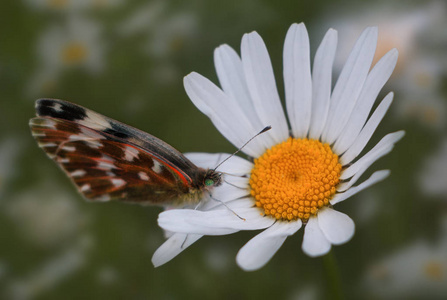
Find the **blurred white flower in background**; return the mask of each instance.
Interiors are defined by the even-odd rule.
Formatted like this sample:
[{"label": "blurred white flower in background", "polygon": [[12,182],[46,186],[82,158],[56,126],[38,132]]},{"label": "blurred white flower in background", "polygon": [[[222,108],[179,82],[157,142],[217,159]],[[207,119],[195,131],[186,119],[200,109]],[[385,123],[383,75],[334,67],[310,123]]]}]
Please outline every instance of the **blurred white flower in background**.
[{"label": "blurred white flower in background", "polygon": [[427,297],[445,297],[447,277],[447,240],[445,234],[443,239],[437,243],[431,243],[424,241],[416,241],[382,260],[371,265],[367,272],[364,284],[373,296],[388,299],[403,299],[407,298],[416,299],[427,299]]},{"label": "blurred white flower in background", "polygon": [[166,2],[162,1],[152,1],[154,2],[149,2],[143,5],[137,9],[131,12],[131,15],[129,16],[119,25],[118,30],[119,33],[124,36],[129,36],[138,33],[155,30],[157,23],[162,15],[166,9]]},{"label": "blurred white flower in background", "polygon": [[198,27],[198,20],[195,14],[187,11],[173,12],[164,1],[156,1],[145,4],[135,11],[126,19],[122,23],[118,28],[118,32],[124,36],[143,35],[144,45],[144,51],[156,58],[164,58],[182,50],[186,43],[193,44],[193,40]]},{"label": "blurred white flower in background", "polygon": [[290,295],[285,299],[292,300],[307,300],[324,299],[321,294],[321,289],[320,289],[315,286],[304,286],[301,284],[296,288],[297,289],[292,291]]},{"label": "blurred white flower in background", "polygon": [[123,0],[25,0],[24,2],[31,8],[39,11],[62,12],[67,13],[76,12],[94,9],[105,9],[116,8],[124,2]]},{"label": "blurred white flower in background", "polygon": [[356,221],[359,225],[368,226],[372,223],[377,222],[377,219],[382,212],[383,202],[381,202],[383,198],[386,202],[387,195],[378,194],[377,190],[372,190],[368,193],[364,193],[358,196],[360,201],[363,205],[357,205],[355,211],[356,211],[357,221]]},{"label": "blurred white flower in background", "polygon": [[416,173],[418,175],[417,179],[420,187],[426,195],[436,196],[440,196],[447,200],[447,139],[444,139],[440,145],[440,146],[431,156],[427,157],[421,171]]},{"label": "blurred white flower in background", "polygon": [[400,100],[396,102],[396,106],[393,110],[396,115],[404,120],[415,120],[431,128],[442,129],[445,124],[446,104],[441,94],[441,77],[447,73],[447,62],[445,58],[445,52],[439,49],[445,49],[447,44],[447,35],[444,30],[447,25],[447,5],[443,2],[436,1],[426,3],[425,7],[411,8],[387,4],[386,6],[364,7],[365,11],[356,10],[346,13],[337,14],[337,19],[329,18],[330,25],[344,33],[340,38],[339,49],[341,54],[335,62],[335,68],[341,69],[345,58],[348,54],[351,46],[356,41],[352,38],[360,33],[363,28],[372,24],[378,25],[379,31],[379,38],[375,61],[393,47],[399,49],[399,59],[395,71],[390,80],[391,88],[395,90]]},{"label": "blurred white flower in background", "polygon": [[44,248],[58,247],[69,243],[79,235],[87,226],[88,218],[85,214],[81,212],[75,199],[71,199],[69,193],[55,189],[54,185],[48,186],[42,185],[42,188],[38,190],[30,190],[18,195],[4,203],[4,212],[13,222],[16,226],[18,232],[25,238],[36,246]]},{"label": "blurred white flower in background", "polygon": [[8,282],[7,288],[0,293],[0,295],[4,295],[6,299],[34,299],[39,296],[42,296],[45,292],[49,292],[56,286],[84,267],[87,262],[87,254],[91,248],[92,242],[89,236],[83,236],[74,242],[75,244],[58,254],[53,258],[51,258],[30,272],[22,278],[12,279]]},{"label": "blurred white flower in background", "polygon": [[50,94],[57,88],[58,84],[58,73],[51,69],[43,69],[39,70],[31,76],[29,83],[26,90],[27,96],[32,98]]},{"label": "blurred white flower in background", "polygon": [[43,31],[37,42],[37,68],[36,72],[31,79],[29,85],[29,91],[32,95],[50,92],[57,84],[58,79],[62,72],[79,68],[93,74],[99,74],[104,68],[104,64],[106,45],[102,38],[102,33],[103,29],[100,23],[81,17],[75,16],[68,18],[66,23],[60,24],[55,24]]},{"label": "blurred white flower in background", "polygon": [[135,10],[119,25],[117,30],[120,35],[124,37],[131,37],[138,36],[142,42],[141,52],[149,56],[153,61],[150,72],[151,81],[166,85],[172,83],[182,75],[177,64],[173,64],[172,59],[174,55],[182,53],[186,47],[194,45],[196,40],[195,36],[198,28],[198,21],[197,17],[193,12],[185,11],[174,12],[165,1],[155,1],[143,4],[140,8]]},{"label": "blurred white flower in background", "polygon": [[405,68],[393,82],[398,90],[403,92],[401,101],[397,101],[397,106],[394,112],[400,118],[406,120],[414,120],[421,124],[440,130],[444,129],[446,124],[447,104],[442,92],[442,86],[441,77],[443,72],[447,74],[446,69],[442,67],[438,60],[427,55],[409,62]]},{"label": "blurred white flower in background", "polygon": [[111,285],[115,283],[119,280],[119,273],[117,269],[111,266],[104,266],[99,269],[99,270],[97,274],[98,282],[103,285]]},{"label": "blurred white flower in background", "polygon": [[15,138],[10,137],[8,138],[4,138],[0,143],[0,199],[3,199],[3,195],[11,178],[13,178],[16,174],[17,169],[16,166],[16,160],[17,156],[21,153],[21,142]]},{"label": "blurred white flower in background", "polygon": [[209,246],[205,252],[203,258],[205,261],[207,266],[209,266],[214,272],[223,274],[229,271],[233,264],[234,259],[230,253],[230,249],[229,249],[222,244],[215,244]]},{"label": "blurred white flower in background", "polygon": [[40,38],[37,46],[38,56],[40,58],[41,64],[48,68],[61,69],[65,68],[82,66],[88,70],[94,72],[101,71],[104,65],[103,59],[104,45],[101,41],[102,28],[100,23],[87,19],[79,17],[70,17],[64,26],[55,25],[44,31]]},{"label": "blurred white flower in background", "polygon": [[193,43],[195,33],[197,26],[197,18],[193,13],[183,12],[182,13],[178,13],[163,19],[163,21],[153,33],[153,35],[147,45],[148,52],[156,57],[168,56],[176,52],[180,52],[184,48],[186,43]]}]

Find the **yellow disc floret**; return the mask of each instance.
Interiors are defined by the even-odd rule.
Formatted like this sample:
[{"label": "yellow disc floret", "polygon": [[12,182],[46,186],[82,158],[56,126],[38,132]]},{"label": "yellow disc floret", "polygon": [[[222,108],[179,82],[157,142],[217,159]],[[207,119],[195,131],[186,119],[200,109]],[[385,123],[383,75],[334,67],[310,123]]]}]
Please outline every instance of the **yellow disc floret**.
[{"label": "yellow disc floret", "polygon": [[333,153],[329,145],[316,140],[288,138],[288,140],[269,149],[255,161],[255,165],[251,172],[250,181],[251,194],[256,202],[256,206],[264,209],[265,215],[270,215],[279,220],[295,220],[299,219],[306,221],[311,215],[315,215],[319,208],[328,205],[330,200],[335,193],[340,176],[341,168],[337,155]]},{"label": "yellow disc floret", "polygon": [[88,54],[88,50],[86,46],[86,45],[83,44],[78,42],[73,42],[68,44],[62,49],[61,53],[61,57],[63,62],[68,65],[74,65],[79,64],[83,62],[87,59]]}]

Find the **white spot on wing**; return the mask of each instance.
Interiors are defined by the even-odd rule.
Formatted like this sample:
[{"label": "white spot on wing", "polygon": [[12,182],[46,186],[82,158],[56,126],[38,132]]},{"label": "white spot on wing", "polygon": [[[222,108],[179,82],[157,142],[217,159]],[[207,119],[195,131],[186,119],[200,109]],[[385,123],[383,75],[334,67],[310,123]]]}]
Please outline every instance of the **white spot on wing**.
[{"label": "white spot on wing", "polygon": [[161,173],[163,169],[162,170],[162,165],[155,159],[153,159],[154,166],[153,164],[152,169],[155,173],[159,174]]},{"label": "white spot on wing", "polygon": [[79,123],[90,128],[97,130],[104,130],[112,127],[111,126],[110,123],[102,116],[92,111],[88,110],[86,112],[86,117],[84,120],[80,120]]},{"label": "white spot on wing", "polygon": [[76,147],[72,146],[64,146],[60,149],[70,152],[74,152],[76,149]]},{"label": "white spot on wing", "polygon": [[69,174],[73,177],[81,177],[87,174],[87,172],[85,170],[80,169],[76,170]]},{"label": "white spot on wing", "polygon": [[91,188],[90,184],[84,184],[80,189],[81,192],[86,192],[90,190],[91,190]]},{"label": "white spot on wing", "polygon": [[49,119],[45,119],[33,120],[33,118],[30,122],[31,125],[41,127],[46,127],[52,129],[56,129],[56,124],[58,124],[54,121]]},{"label": "white spot on wing", "polygon": [[85,138],[101,139],[105,139],[105,137],[98,133],[93,130],[90,130],[86,128],[82,127],[81,128],[81,133],[87,137]]},{"label": "white spot on wing", "polygon": [[38,142],[39,147],[55,147],[58,145],[55,143],[50,143],[52,142],[46,143]]},{"label": "white spot on wing", "polygon": [[101,142],[97,141],[89,141],[87,145],[92,148],[94,149],[98,149],[104,145]]},{"label": "white spot on wing", "polygon": [[82,135],[72,134],[74,135],[70,135],[68,139],[70,141],[74,141],[85,140],[86,138],[86,137]]},{"label": "white spot on wing", "polygon": [[150,180],[150,177],[144,172],[142,171],[138,173],[138,175],[141,180],[148,181]]},{"label": "white spot on wing", "polygon": [[62,105],[60,103],[54,102],[53,106],[52,107],[55,112],[59,113],[63,112]]},{"label": "white spot on wing", "polygon": [[136,158],[138,158],[139,152],[138,150],[133,147],[129,146],[126,146],[124,150],[125,155],[124,159],[128,161],[132,161]]},{"label": "white spot on wing", "polygon": [[122,179],[118,178],[114,178],[112,179],[111,180],[112,184],[117,188],[118,188],[126,184],[126,182]]},{"label": "white spot on wing", "polygon": [[58,159],[58,162],[61,163],[69,163],[70,161],[70,159],[68,158],[62,158]]},{"label": "white spot on wing", "polygon": [[116,166],[112,163],[101,161],[99,161],[97,165],[98,168],[104,170],[110,170],[114,168],[116,168]]}]

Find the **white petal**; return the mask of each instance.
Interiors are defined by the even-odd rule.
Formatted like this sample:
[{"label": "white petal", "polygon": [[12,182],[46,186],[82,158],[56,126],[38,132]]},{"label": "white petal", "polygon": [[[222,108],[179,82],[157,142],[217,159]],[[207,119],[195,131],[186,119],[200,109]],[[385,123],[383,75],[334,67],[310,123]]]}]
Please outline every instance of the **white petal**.
[{"label": "white petal", "polygon": [[214,53],[214,61],[217,74],[223,90],[233,101],[231,105],[238,105],[253,124],[255,128],[261,129],[267,125],[262,124],[257,114],[249,92],[245,78],[241,59],[240,58],[234,49],[227,45],[222,45],[216,49]]},{"label": "white petal", "polygon": [[322,136],[322,140],[330,144],[334,142],[347,122],[360,93],[365,81],[373,59],[377,42],[377,27],[368,27],[362,34],[357,41],[337,81],[332,94],[328,118]]},{"label": "white petal", "polygon": [[[226,207],[222,207],[221,209],[209,211],[203,211],[184,209],[175,209],[163,212],[159,214],[158,221],[159,226],[166,230],[175,232],[192,233],[207,235],[223,235],[233,233],[242,230],[254,230],[266,228],[273,224],[274,219],[269,217],[265,217],[261,215],[261,211],[257,208],[237,208],[233,209],[237,216]],[[241,220],[238,216],[245,218],[245,220]]]},{"label": "white petal", "polygon": [[248,176],[244,177],[236,176],[232,176],[232,174],[225,174],[224,179],[224,181],[231,185],[238,186],[236,187],[247,189],[249,185],[249,178]]},{"label": "white petal", "polygon": [[[217,200],[225,202],[241,198],[246,197],[250,195],[248,188],[241,188],[230,185],[226,183],[224,183],[220,186],[211,191],[210,194],[213,198],[217,199]],[[218,201],[212,200],[209,202],[215,202],[219,203]],[[252,204],[254,204],[254,201],[252,201]]]},{"label": "white petal", "polygon": [[219,166],[218,171],[228,173],[235,175],[249,174],[254,166],[251,162],[238,156],[232,156],[230,159],[231,154],[225,153],[205,153],[196,152],[192,153],[184,153],[185,156],[198,166],[207,169],[213,169],[220,163],[225,159],[229,158],[226,162]]},{"label": "white petal", "polygon": [[251,202],[251,205],[246,207],[254,207],[254,202],[250,195],[249,189],[245,188],[241,188],[229,185],[225,183],[223,185],[218,187],[213,190],[207,195],[205,195],[204,199],[205,203],[200,203],[197,209],[202,211],[206,211],[217,208],[221,209],[223,205],[222,202],[224,202],[228,207],[228,203],[233,202],[240,199],[250,198]]},{"label": "white petal", "polygon": [[[388,134],[379,141],[380,142],[362,157],[349,167],[342,171],[340,178],[344,180],[353,176],[367,164],[370,164],[371,160],[373,162],[377,160],[388,153],[393,149],[395,143],[401,139],[404,135],[404,131],[400,131]],[[342,159],[341,158],[342,165],[346,162]]]},{"label": "white petal", "polygon": [[254,207],[254,202],[252,197],[250,196],[248,197],[235,200],[229,201],[226,203],[231,209],[244,208],[250,208]]},{"label": "white petal", "polygon": [[287,111],[291,125],[293,137],[302,138],[307,136],[310,123],[311,114],[312,88],[310,62],[309,37],[305,25],[301,23],[299,24],[293,24],[288,31],[285,40],[283,58],[283,72],[285,88],[286,103]]},{"label": "white petal", "polygon": [[380,170],[382,171],[377,171],[374,173],[366,180],[357,186],[351,188],[345,192],[336,194],[335,195],[330,201],[331,204],[334,205],[345,200],[359,192],[373,185],[374,184],[383,180],[387,177],[389,176],[390,172],[389,170]]},{"label": "white petal", "polygon": [[264,134],[270,135],[274,139],[275,143],[280,143],[287,139],[289,135],[287,123],[280,100],[278,93],[271,63],[266,47],[262,39],[256,32],[243,35],[241,46],[241,52],[243,67],[248,88],[256,111],[262,123],[266,126],[271,125],[272,129]]},{"label": "white petal", "polygon": [[311,119],[311,123],[309,133],[309,137],[313,139],[319,139],[325,125],[329,109],[330,102],[332,75],[332,68],[337,46],[337,30],[329,29],[325,36],[315,55],[312,76],[312,93],[313,97]]},{"label": "white petal", "polygon": [[327,207],[322,209],[318,213],[318,224],[320,228],[325,236],[332,244],[337,245],[342,244],[350,240],[354,234],[355,230],[355,225],[352,219],[347,215]]},{"label": "white petal", "polygon": [[343,153],[356,139],[363,126],[380,91],[391,75],[397,62],[398,54],[397,50],[393,49],[386,54],[374,67],[368,76],[358,100],[348,121],[345,127],[342,131],[334,146],[334,150],[338,153]]},{"label": "white petal", "polygon": [[152,262],[155,267],[158,267],[168,262],[203,236],[201,235],[191,234],[175,233],[158,248],[155,252],[152,258]]},{"label": "white petal", "polygon": [[372,156],[366,156],[366,155],[350,167],[343,172],[341,176],[345,179],[352,175],[352,172],[356,172],[348,182],[344,182],[337,186],[337,192],[342,192],[347,190],[353,185],[357,182],[357,181],[370,166],[379,159],[384,156],[388,154],[393,149],[393,145],[389,147],[383,148]]},{"label": "white petal", "polygon": [[[252,137],[258,133],[262,129],[255,129],[253,125],[246,115],[241,110],[239,106],[231,105],[231,99],[209,80],[197,73],[193,72],[184,78],[184,86],[187,93],[192,101],[200,111],[209,117],[217,129],[234,145],[239,148]],[[245,146],[242,151],[250,156],[255,157],[262,155],[266,148],[263,142],[262,134]]]},{"label": "white petal", "polygon": [[[250,196],[247,196],[235,199],[231,199],[224,201],[226,206],[233,210],[243,208],[253,208],[254,206],[254,202],[252,197]],[[203,204],[200,204],[197,210],[203,211],[218,210],[227,209],[227,208],[223,206],[222,202],[211,199],[207,199],[209,200]],[[216,199],[220,199],[218,198],[216,197]]]},{"label": "white petal", "polygon": [[[343,192],[347,190],[352,187],[363,174],[376,160],[370,160],[365,162],[363,166],[359,169],[355,175],[347,181],[342,183],[337,186],[336,191],[339,192]],[[377,158],[377,159],[385,155],[391,151],[391,148],[390,150],[385,152],[384,154]]]},{"label": "white petal", "polygon": [[[352,138],[352,136],[345,135],[346,139],[340,139],[335,143],[334,148],[335,153],[341,153],[346,152],[340,162],[344,165],[352,161],[365,147],[378,126],[385,115],[388,109],[392,102],[394,94],[390,92],[379,105],[370,118],[366,124],[361,130],[359,134],[355,138],[355,142]],[[351,132],[351,134],[356,134],[358,133]],[[351,161],[346,161],[349,159]]]},{"label": "white petal", "polygon": [[331,244],[328,240],[324,235],[319,226],[318,223],[317,217],[310,217],[305,227],[303,239],[302,248],[303,252],[307,254],[308,256],[315,257],[323,255],[329,252],[331,248]]},{"label": "white petal", "polygon": [[288,222],[278,222],[254,237],[243,246],[238,253],[236,259],[239,266],[246,271],[251,271],[259,269],[269,261],[282,245],[287,237],[297,232],[302,226],[301,220]]}]

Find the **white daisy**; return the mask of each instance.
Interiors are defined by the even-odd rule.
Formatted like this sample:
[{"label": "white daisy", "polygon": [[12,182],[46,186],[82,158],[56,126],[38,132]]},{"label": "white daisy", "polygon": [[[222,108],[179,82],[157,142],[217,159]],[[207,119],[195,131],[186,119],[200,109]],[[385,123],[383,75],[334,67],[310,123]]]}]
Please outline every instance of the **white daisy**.
[{"label": "white daisy", "polygon": [[46,94],[53,91],[57,86],[62,73],[76,69],[84,70],[95,75],[103,71],[105,64],[105,57],[107,48],[102,35],[103,29],[101,24],[79,16],[71,16],[63,26],[58,25],[54,25],[45,30],[39,38],[37,43],[37,47],[38,68],[29,80],[27,92],[31,96]]},{"label": "white daisy", "polygon": [[446,297],[447,254],[447,242],[445,233],[442,234],[440,240],[435,243],[422,240],[416,240],[391,254],[370,265],[364,277],[364,281],[363,285],[367,290],[369,295],[381,299],[442,299]]},{"label": "white daisy", "polygon": [[104,61],[104,44],[102,40],[102,28],[100,24],[78,16],[74,16],[69,18],[66,26],[54,26],[45,31],[39,39],[37,52],[43,68],[58,71],[74,67],[81,67],[86,69],[91,72],[97,72],[103,69]]},{"label": "white daisy", "polygon": [[424,164],[417,177],[417,182],[421,189],[426,195],[442,197],[444,199],[447,192],[446,180],[447,176],[447,139],[444,139],[435,152],[426,158]]},{"label": "white daisy", "polygon": [[89,253],[92,247],[92,241],[90,237],[86,235],[75,241],[75,243],[60,253],[53,255],[41,264],[27,273],[23,276],[12,279],[7,287],[2,290],[2,294],[6,295],[5,298],[10,299],[33,299],[38,298],[48,292],[61,285],[67,279],[78,274],[78,272],[88,263]]},{"label": "white daisy", "polygon": [[[222,90],[198,73],[190,73],[184,80],[187,93],[196,106],[207,115],[222,134],[238,148],[265,126],[271,125],[272,129],[256,138],[241,150],[255,160],[252,162],[235,156],[218,170],[232,175],[224,175],[226,183],[214,190],[212,197],[225,202],[231,210],[212,200],[197,209],[174,209],[159,214],[159,225],[166,230],[175,233],[154,253],[153,262],[156,266],[163,264],[204,235],[222,235],[244,230],[266,229],[248,242],[237,254],[237,263],[245,270],[255,270],[266,264],[281,246],[287,237],[294,234],[305,224],[302,250],[311,257],[327,254],[331,246],[347,242],[354,235],[354,222],[346,215],[333,209],[333,206],[388,176],[389,170],[377,171],[359,185],[353,186],[364,172],[377,160],[391,151],[395,143],[404,135],[403,131],[388,134],[366,154],[358,158],[392,102],[393,94],[389,93],[367,119],[377,96],[394,69],[398,54],[395,49],[391,50],[371,69],[377,41],[377,28],[367,28],[357,41],[331,93],[331,76],[337,41],[337,33],[332,28],[327,32],[315,55],[312,74],[308,35],[304,24],[293,24],[287,34],[284,47],[284,74],[286,104],[289,126],[280,101],[268,52],[260,36],[255,32],[243,36],[240,57],[226,44],[215,50],[215,63]],[[223,155],[203,154],[189,154],[188,158],[201,167],[214,168]]]},{"label": "white daisy", "polygon": [[[60,247],[82,235],[86,228],[89,221],[89,217],[82,213],[76,201],[65,196],[63,192],[55,188],[51,185],[52,191],[51,195],[48,195],[48,185],[44,185],[41,189],[23,192],[14,197],[7,202],[2,210],[9,219],[11,224],[16,226],[17,235],[33,245],[45,249]],[[35,201],[37,195],[41,197],[42,201]]]},{"label": "white daisy", "polygon": [[9,185],[11,179],[13,179],[18,173],[15,167],[17,163],[17,159],[21,152],[21,149],[23,149],[21,140],[16,137],[4,137],[0,142],[0,199],[0,203],[5,199],[4,195]]},{"label": "white daisy", "polygon": [[198,18],[194,13],[186,11],[178,12],[173,12],[166,1],[155,1],[146,3],[135,10],[128,18],[124,20],[118,28],[118,32],[124,36],[129,36],[140,35],[145,36],[144,51],[152,57],[159,59],[165,58],[179,52],[187,46],[187,41],[192,41],[195,37],[198,25]]}]

